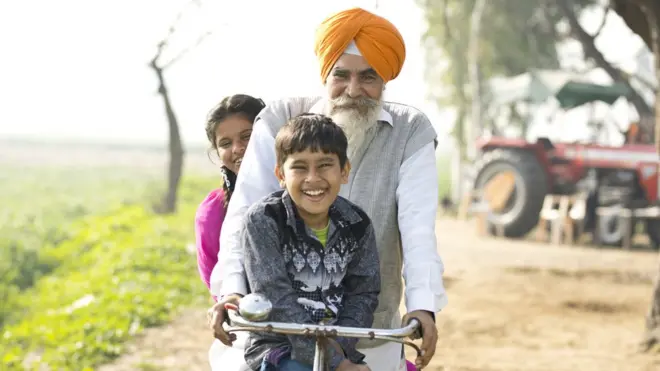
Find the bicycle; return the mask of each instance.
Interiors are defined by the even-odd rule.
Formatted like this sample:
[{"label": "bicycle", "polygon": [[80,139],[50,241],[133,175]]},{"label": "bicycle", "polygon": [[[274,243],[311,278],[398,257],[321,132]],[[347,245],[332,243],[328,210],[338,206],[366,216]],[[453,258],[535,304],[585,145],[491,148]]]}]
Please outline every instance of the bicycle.
[{"label": "bicycle", "polygon": [[418,345],[403,339],[410,336],[421,337],[421,325],[418,320],[412,319],[405,327],[393,329],[360,328],[326,325],[302,324],[275,322],[266,322],[272,309],[272,303],[262,295],[251,293],[242,298],[238,307],[238,311],[232,309],[228,310],[230,327],[227,332],[238,332],[242,331],[255,332],[267,332],[288,335],[316,336],[313,371],[328,371],[327,355],[328,345],[340,346],[332,339],[338,337],[346,337],[376,340],[382,340],[400,343],[414,348],[418,356],[422,355]]}]

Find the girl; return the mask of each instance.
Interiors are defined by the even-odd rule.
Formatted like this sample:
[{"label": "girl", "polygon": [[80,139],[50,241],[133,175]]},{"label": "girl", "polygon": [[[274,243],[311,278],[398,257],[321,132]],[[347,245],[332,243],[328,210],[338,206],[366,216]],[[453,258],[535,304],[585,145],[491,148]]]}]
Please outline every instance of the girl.
[{"label": "girl", "polygon": [[218,259],[220,232],[230,198],[234,189],[237,174],[240,168],[243,156],[252,132],[252,126],[256,117],[265,106],[263,101],[248,95],[236,94],[225,98],[209,112],[206,124],[206,134],[211,146],[211,151],[215,151],[221,163],[222,187],[210,192],[197,209],[195,220],[195,227],[198,269],[203,282],[210,288],[210,275]]}]

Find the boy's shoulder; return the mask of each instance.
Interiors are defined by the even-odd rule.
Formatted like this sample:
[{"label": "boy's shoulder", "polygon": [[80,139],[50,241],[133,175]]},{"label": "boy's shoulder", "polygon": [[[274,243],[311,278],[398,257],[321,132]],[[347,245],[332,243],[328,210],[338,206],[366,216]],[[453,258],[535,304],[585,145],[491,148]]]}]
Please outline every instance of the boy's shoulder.
[{"label": "boy's shoulder", "polygon": [[340,214],[344,218],[352,224],[371,224],[371,220],[367,213],[359,206],[355,203],[341,196],[337,196],[337,197],[333,205]]},{"label": "boy's shoulder", "polygon": [[278,218],[282,217],[282,213],[286,213],[282,198],[284,191],[282,190],[278,190],[262,198],[250,206],[247,210],[246,214],[247,220],[255,221],[259,221],[265,218],[272,218],[277,220]]}]

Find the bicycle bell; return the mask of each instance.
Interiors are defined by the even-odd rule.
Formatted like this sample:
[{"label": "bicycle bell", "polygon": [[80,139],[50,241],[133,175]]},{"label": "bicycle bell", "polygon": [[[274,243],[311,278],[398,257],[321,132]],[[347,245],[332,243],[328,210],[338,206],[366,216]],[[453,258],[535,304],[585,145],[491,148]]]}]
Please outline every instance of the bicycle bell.
[{"label": "bicycle bell", "polygon": [[239,314],[248,321],[257,322],[266,320],[269,316],[272,309],[272,303],[263,295],[254,293],[250,293],[240,300],[239,309]]}]

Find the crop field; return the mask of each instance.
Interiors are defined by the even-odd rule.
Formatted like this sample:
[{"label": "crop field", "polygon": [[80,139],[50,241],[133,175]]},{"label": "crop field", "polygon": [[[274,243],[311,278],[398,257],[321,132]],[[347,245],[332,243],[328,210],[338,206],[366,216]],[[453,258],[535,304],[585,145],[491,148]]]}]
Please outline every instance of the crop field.
[{"label": "crop field", "polygon": [[201,153],[190,156],[187,165],[189,169],[181,185],[178,212],[171,215],[157,215],[151,211],[163,192],[166,158],[162,152],[119,149],[71,148],[3,144],[0,150],[0,294],[0,370],[34,369],[43,364],[54,370],[77,370],[90,369],[119,355],[125,341],[145,328],[166,322],[182,307],[191,305],[207,298],[196,271],[194,252],[189,247],[193,239],[192,222],[196,206],[208,191],[217,186],[211,172],[213,166]]}]

